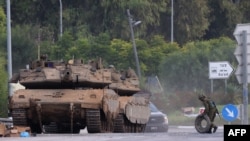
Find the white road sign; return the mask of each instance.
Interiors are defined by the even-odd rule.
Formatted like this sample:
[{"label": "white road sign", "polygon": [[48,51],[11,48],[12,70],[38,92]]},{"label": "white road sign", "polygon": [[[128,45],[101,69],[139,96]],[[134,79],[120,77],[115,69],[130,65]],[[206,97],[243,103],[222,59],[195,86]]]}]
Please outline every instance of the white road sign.
[{"label": "white road sign", "polygon": [[233,69],[229,62],[225,61],[220,61],[222,62],[209,62],[209,79],[225,79],[229,78],[229,77],[233,71]]},{"label": "white road sign", "polygon": [[[236,77],[240,85],[241,83],[242,85],[244,78],[247,78],[247,83],[250,83],[250,33],[250,23],[246,23],[248,24],[237,24],[237,25],[233,34],[235,37],[237,41],[237,45],[234,54],[238,62],[239,63],[237,68],[235,72]],[[246,33],[246,40],[244,44],[243,41],[244,43],[243,36],[243,31],[247,32]],[[243,56],[245,55],[246,57],[244,58]],[[246,72],[246,77],[245,75]]]}]

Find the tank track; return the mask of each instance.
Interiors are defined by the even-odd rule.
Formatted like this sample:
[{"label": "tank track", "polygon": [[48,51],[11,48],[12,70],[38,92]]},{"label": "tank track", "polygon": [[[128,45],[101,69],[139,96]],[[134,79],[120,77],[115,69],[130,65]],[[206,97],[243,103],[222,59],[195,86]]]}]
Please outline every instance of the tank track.
[{"label": "tank track", "polygon": [[53,134],[64,133],[68,133],[79,134],[80,132],[80,128],[75,127],[74,129],[73,127],[73,132],[71,132],[70,127],[71,126],[58,126],[57,123],[53,122],[52,122],[48,125],[43,125],[43,128],[46,134]]},{"label": "tank track", "polygon": [[28,126],[27,117],[27,111],[24,109],[13,109],[12,111],[13,125],[20,126]]},{"label": "tank track", "polygon": [[126,129],[128,133],[140,133],[144,132],[145,128],[145,125],[130,123],[129,123]]},{"label": "tank track", "polygon": [[114,133],[122,133],[126,132],[124,122],[124,116],[121,114],[119,114],[116,118],[114,122]]},{"label": "tank track", "polygon": [[98,109],[87,109],[86,112],[86,117],[87,129],[88,133],[100,133],[102,132],[101,128],[102,130],[101,125],[101,121],[100,110]]},{"label": "tank track", "polygon": [[43,126],[45,133],[58,133],[58,128],[55,122],[50,123],[49,125],[45,125]]},{"label": "tank track", "polygon": [[117,133],[140,133],[144,132],[146,125],[142,124],[131,123],[123,114],[119,114],[115,120],[114,123],[114,132]]}]

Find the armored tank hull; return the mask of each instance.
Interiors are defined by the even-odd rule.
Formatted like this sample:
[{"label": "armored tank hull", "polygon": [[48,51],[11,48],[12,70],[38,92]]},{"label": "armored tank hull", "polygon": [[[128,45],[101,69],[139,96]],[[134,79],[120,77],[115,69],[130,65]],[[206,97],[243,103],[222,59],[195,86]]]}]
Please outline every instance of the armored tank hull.
[{"label": "armored tank hull", "polygon": [[[72,61],[66,64],[51,61],[41,60],[31,63],[29,68],[21,69],[19,73],[14,75],[10,82],[15,83],[19,82],[19,83],[26,87],[16,91],[11,95],[9,105],[9,111],[11,112],[13,120],[13,124],[19,126],[29,126],[32,133],[79,133],[81,129],[87,128],[88,133],[95,133],[118,132],[124,133],[131,132],[144,132],[145,127],[150,115],[149,100],[140,94],[139,83],[136,75],[128,75],[128,72],[124,73],[118,73],[109,68],[104,69],[98,61],[92,62],[85,64],[80,61]],[[112,78],[114,76],[121,76],[116,79]]]}]

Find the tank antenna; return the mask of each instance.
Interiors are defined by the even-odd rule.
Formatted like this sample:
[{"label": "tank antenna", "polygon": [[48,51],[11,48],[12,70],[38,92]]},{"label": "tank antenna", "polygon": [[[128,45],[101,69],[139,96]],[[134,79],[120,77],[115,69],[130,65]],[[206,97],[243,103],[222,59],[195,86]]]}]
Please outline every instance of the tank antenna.
[{"label": "tank antenna", "polygon": [[38,31],[38,42],[37,40],[38,48],[38,60],[40,60],[40,28]]}]

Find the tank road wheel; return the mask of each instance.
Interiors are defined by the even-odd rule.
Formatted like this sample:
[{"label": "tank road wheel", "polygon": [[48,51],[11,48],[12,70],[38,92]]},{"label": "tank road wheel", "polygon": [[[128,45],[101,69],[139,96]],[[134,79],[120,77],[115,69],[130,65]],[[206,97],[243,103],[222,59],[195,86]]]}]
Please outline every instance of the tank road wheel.
[{"label": "tank road wheel", "polygon": [[86,112],[86,119],[87,129],[88,133],[101,133],[102,130],[101,123],[100,110],[98,109],[87,109]]},{"label": "tank road wheel", "polygon": [[25,109],[13,109],[12,111],[13,125],[16,126],[29,126],[31,130],[32,133],[40,133],[42,132],[40,128],[39,124],[33,123],[32,121],[28,120],[27,115],[27,110]]},{"label": "tank road wheel", "polygon": [[197,116],[195,120],[195,130],[196,128],[197,132],[202,133],[208,133],[209,130],[211,125],[211,122],[208,116],[206,115],[201,115],[201,114]]},{"label": "tank road wheel", "polygon": [[126,131],[125,125],[124,118],[123,114],[119,114],[116,118],[114,122],[114,133],[125,133]]}]

